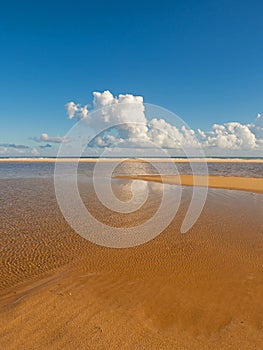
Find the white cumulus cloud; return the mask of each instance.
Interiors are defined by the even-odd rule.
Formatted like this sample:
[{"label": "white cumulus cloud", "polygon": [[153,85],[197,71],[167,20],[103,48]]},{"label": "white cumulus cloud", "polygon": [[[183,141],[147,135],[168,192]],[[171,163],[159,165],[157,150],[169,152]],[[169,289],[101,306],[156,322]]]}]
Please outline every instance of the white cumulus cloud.
[{"label": "white cumulus cloud", "polygon": [[34,141],[39,142],[43,142],[58,143],[69,142],[69,139],[64,136],[50,136],[46,133],[42,133],[40,137],[37,137],[33,138]]},{"label": "white cumulus cloud", "polygon": [[198,132],[202,140],[203,146],[212,147],[217,147],[220,149],[230,149],[234,150],[241,149],[247,150],[250,149],[254,149],[257,145],[257,140],[255,134],[249,129],[248,125],[244,125],[238,122],[229,122],[231,123],[226,123],[222,125],[216,124],[213,125],[212,131],[207,132],[201,131],[199,128]]},{"label": "white cumulus cloud", "polygon": [[66,103],[66,108],[70,119],[76,118],[81,119],[85,118],[89,126],[97,133],[114,126],[115,132],[117,129],[117,136],[107,133],[103,135],[98,135],[91,143],[92,146],[102,147],[111,146],[117,144],[121,147],[137,146],[138,147],[148,147],[152,144],[165,148],[177,148],[196,145],[196,140],[194,130],[188,130],[185,126],[178,128],[163,119],[159,119],[155,118],[149,121],[145,115],[145,109],[142,96],[135,96],[131,94],[120,94],[115,98],[109,90],[102,92],[93,92],[93,112],[87,119],[88,110],[85,117],[82,115],[83,107],[73,102]]},{"label": "white cumulus cloud", "polygon": [[73,102],[69,102],[66,104],[66,108],[68,112],[68,115],[69,119],[72,119],[77,116],[81,119],[82,118],[86,118],[88,115],[88,105],[86,105],[82,107],[78,104],[76,104]]},{"label": "white cumulus cloud", "polygon": [[[170,123],[157,115],[149,121],[146,117],[143,97],[130,94],[121,94],[115,97],[110,91],[106,90],[105,92],[93,92],[93,103],[91,107],[87,105],[82,106],[73,102],[66,103],[66,107],[69,119],[77,118],[86,121],[89,126],[97,136],[91,141],[89,146],[98,147],[109,147],[118,145],[118,147],[130,147],[128,146],[146,147],[150,144],[156,145],[162,148],[195,148],[200,143],[204,149],[233,150],[255,150],[263,148],[263,115],[259,113],[254,123],[244,124],[237,122],[232,122],[221,124],[214,124],[211,130],[206,131],[199,129],[195,131],[183,125],[178,126]],[[55,142],[50,140],[55,138],[49,138],[46,134],[42,134],[42,141]],[[114,126],[114,131],[109,129]],[[103,134],[102,130],[107,130]]]}]

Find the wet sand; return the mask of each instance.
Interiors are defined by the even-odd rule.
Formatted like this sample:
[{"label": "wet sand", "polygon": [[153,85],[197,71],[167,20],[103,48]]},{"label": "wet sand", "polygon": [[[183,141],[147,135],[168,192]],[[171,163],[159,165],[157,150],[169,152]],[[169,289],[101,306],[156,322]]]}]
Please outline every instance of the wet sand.
[{"label": "wet sand", "polygon": [[[203,212],[195,226],[186,234],[180,234],[180,227],[191,197],[191,187],[184,188],[180,210],[168,228],[155,239],[143,245],[127,249],[112,249],[95,245],[75,234],[61,215],[55,199],[53,183],[50,179],[7,179],[0,182],[1,209],[0,230],[1,234],[0,317],[1,348],[6,349],[200,349],[261,349],[263,342],[263,225],[262,221],[263,205],[263,195],[244,192],[210,189],[208,199]],[[158,200],[154,194],[146,203],[142,211],[121,215],[101,206],[89,184],[80,184],[80,191],[84,202],[99,220],[118,227],[139,224],[155,212]],[[124,180],[115,180],[117,187],[122,185],[120,195],[129,195],[131,182]],[[113,191],[118,194],[118,188]]]},{"label": "wet sand", "polygon": [[230,176],[204,176],[180,175],[176,176],[172,175],[164,175],[160,176],[152,175],[134,175],[130,176],[124,175],[126,176],[116,176],[116,178],[123,179],[128,179],[148,181],[152,181],[154,182],[172,184],[186,186],[195,186],[215,188],[233,190],[245,191],[257,193],[263,193],[263,178],[236,177]]}]

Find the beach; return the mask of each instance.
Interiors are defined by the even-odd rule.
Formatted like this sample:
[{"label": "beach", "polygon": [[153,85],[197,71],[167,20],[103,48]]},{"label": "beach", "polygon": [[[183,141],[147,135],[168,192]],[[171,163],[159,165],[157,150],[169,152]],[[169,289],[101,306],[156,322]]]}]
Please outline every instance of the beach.
[{"label": "beach", "polygon": [[[76,234],[63,217],[56,201],[52,171],[49,165],[18,168],[23,177],[16,175],[12,178],[2,175],[7,171],[14,173],[14,164],[2,170],[0,184],[1,211],[0,232],[1,263],[0,288],[0,325],[1,347],[5,349],[175,349],[260,349],[263,342],[263,229],[262,216],[263,210],[262,177],[252,177],[254,169],[246,168],[246,176],[231,176],[243,171],[235,168],[220,168],[222,173],[229,172],[230,176],[208,176],[208,197],[203,210],[196,224],[185,235],[179,231],[192,196],[193,177],[189,174],[183,174],[179,177],[168,175],[162,179],[145,166],[145,173],[133,162],[122,167],[113,179],[113,192],[123,201],[129,200],[134,182],[155,183],[159,185],[176,186],[180,180],[182,187],[182,198],[178,212],[167,228],[153,240],[132,248],[114,249],[96,245]],[[84,165],[79,183],[79,189],[83,202],[97,220],[116,227],[126,227],[138,225],[152,216],[159,204],[160,194],[154,190],[140,210],[126,214],[116,213],[101,205],[94,191],[89,168]],[[203,186],[204,177],[197,174],[195,186]]]},{"label": "beach", "polygon": [[0,350],[263,350],[263,109],[262,105],[263,1],[248,2],[214,1],[74,1],[15,1],[1,1],[0,24],[1,32],[0,177]]}]

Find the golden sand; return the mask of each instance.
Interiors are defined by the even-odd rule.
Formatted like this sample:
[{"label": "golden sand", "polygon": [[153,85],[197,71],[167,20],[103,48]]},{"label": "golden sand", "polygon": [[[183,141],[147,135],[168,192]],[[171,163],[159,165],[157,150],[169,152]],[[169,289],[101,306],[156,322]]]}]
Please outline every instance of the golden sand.
[{"label": "golden sand", "polygon": [[[260,350],[263,343],[263,227],[261,217],[263,204],[261,195],[234,191],[230,194],[223,191],[209,193],[208,201],[201,216],[195,226],[186,234],[180,234],[180,227],[191,196],[191,187],[184,189],[183,201],[178,214],[168,228],[154,240],[137,247],[126,249],[113,249],[97,246],[83,239],[72,231],[61,215],[55,201],[52,181],[46,179],[2,180],[0,184],[0,194],[4,200],[1,213],[0,229],[1,233],[1,278],[0,327],[1,349],[137,349],[220,350],[225,349]],[[152,200],[146,204],[143,211],[121,216],[101,207],[94,197],[92,204],[94,216],[108,224],[129,225],[139,224],[153,210],[156,203]],[[84,186],[81,192],[85,204],[93,190]]]},{"label": "golden sand", "polygon": [[169,184],[173,184],[185,186],[192,186],[209,187],[213,188],[235,190],[252,192],[257,193],[263,193],[263,178],[248,178],[244,177],[222,176],[204,176],[180,175],[176,176],[172,175],[165,175],[161,176],[151,175],[138,175],[128,176],[116,176],[116,178],[123,179],[129,179],[149,181],[157,182],[161,183],[162,182]]}]

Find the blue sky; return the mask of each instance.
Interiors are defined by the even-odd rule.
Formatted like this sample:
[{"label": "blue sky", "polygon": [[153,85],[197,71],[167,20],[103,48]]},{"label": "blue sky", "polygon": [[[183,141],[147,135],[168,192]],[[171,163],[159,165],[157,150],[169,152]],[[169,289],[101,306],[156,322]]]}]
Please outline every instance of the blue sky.
[{"label": "blue sky", "polygon": [[64,105],[71,100],[83,104],[92,102],[92,92],[109,90],[115,95],[128,93],[143,96],[146,102],[156,104],[169,109],[181,117],[194,129],[210,130],[214,123],[220,124],[235,121],[245,124],[252,122],[263,109],[263,40],[262,1],[161,1],[134,1],[130,2],[116,1],[47,1],[9,1],[1,4],[0,21],[0,38],[1,44],[0,67],[1,74],[0,95],[0,144],[12,143],[34,145],[32,138],[39,137],[43,132],[53,136],[64,135],[73,124],[67,117]]}]

